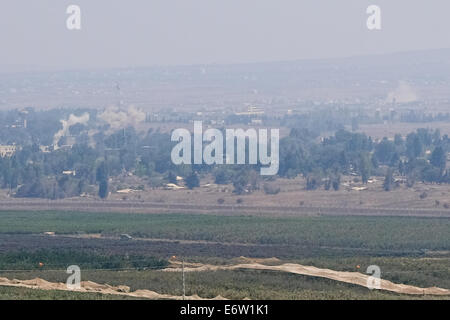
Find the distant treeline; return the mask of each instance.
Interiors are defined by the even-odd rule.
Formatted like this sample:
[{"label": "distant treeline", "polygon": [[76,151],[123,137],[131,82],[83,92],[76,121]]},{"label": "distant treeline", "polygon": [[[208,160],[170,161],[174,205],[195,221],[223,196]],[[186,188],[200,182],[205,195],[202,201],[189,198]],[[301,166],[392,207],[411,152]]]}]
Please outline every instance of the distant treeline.
[{"label": "distant treeline", "polygon": [[[169,134],[150,129],[144,134],[138,134],[132,126],[113,131],[107,126],[89,131],[81,126],[90,126],[96,117],[92,115],[88,124],[70,126],[69,131],[76,141],[72,147],[46,150],[42,150],[41,145],[53,141],[53,134],[60,129],[59,118],[66,116],[68,111],[38,112],[28,109],[27,113],[15,111],[7,114],[9,118],[0,118],[1,124],[15,122],[18,116],[36,120],[27,122],[27,128],[14,128],[17,140],[8,133],[13,129],[2,126],[0,130],[0,140],[10,143],[22,140],[21,148],[11,157],[0,158],[0,188],[10,189],[16,197],[28,197],[57,199],[95,192],[104,199],[108,196],[110,177],[131,173],[143,178],[148,187],[157,187],[169,182],[177,184],[177,176],[183,177],[188,188],[199,187],[201,175],[212,174],[217,184],[233,184],[235,192],[239,194],[251,192],[262,187],[266,193],[274,194],[280,191],[269,182],[277,177],[262,178],[259,174],[259,165],[185,165],[177,166],[172,163],[170,154],[174,145]],[[349,119],[347,112],[313,112],[309,114],[287,117],[280,120],[284,126],[291,128],[289,136],[280,139],[280,164],[278,176],[292,178],[302,174],[307,180],[306,188],[312,190],[323,187],[328,190],[340,189],[342,175],[359,175],[362,182],[367,183],[371,176],[385,176],[384,188],[389,191],[398,185],[400,176],[409,187],[417,181],[437,183],[450,183],[450,172],[446,167],[447,154],[450,149],[450,138],[446,135],[442,136],[438,130],[420,129],[404,137],[397,135],[391,140],[376,141],[364,134],[346,131],[343,123]],[[323,132],[336,132],[325,138]]]}]

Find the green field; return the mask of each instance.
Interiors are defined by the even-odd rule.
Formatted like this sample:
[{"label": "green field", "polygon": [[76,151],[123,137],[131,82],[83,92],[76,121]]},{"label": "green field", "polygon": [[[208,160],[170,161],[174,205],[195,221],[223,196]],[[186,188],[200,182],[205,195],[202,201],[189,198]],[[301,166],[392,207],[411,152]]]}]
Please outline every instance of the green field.
[{"label": "green field", "polygon": [[[229,299],[308,299],[402,299],[449,299],[450,297],[416,296],[403,295],[381,291],[371,290],[358,286],[321,278],[266,271],[239,270],[241,271],[222,271],[191,273],[186,273],[186,295],[192,295],[196,294],[205,298],[213,298],[220,295]],[[147,289],[161,293],[182,296],[181,273],[154,271],[103,271],[89,270],[82,273],[83,280],[90,280],[99,283],[107,283],[113,285],[120,285],[125,284],[131,287],[132,291],[139,289]],[[33,273],[33,275],[54,282],[66,282],[67,275],[62,271],[42,271]],[[24,272],[10,273],[10,276],[19,279],[28,279],[31,274]]]},{"label": "green field", "polygon": [[230,243],[282,244],[312,246],[321,246],[413,251],[426,250],[448,250],[450,246],[450,218],[370,217],[301,217],[289,218],[245,217],[180,214],[140,214],[57,212],[0,212],[0,233],[38,233],[53,231],[62,234],[81,232],[89,233],[118,234],[125,233],[139,237],[184,240],[203,240]]},{"label": "green field", "polygon": [[[217,264],[238,264],[240,254],[255,257],[281,257],[282,262],[292,262],[340,271],[355,271],[364,272],[369,265],[380,265],[383,279],[416,286],[450,288],[450,219],[439,218],[375,217],[309,217],[277,218],[242,216],[223,216],[184,214],[131,214],[64,212],[0,212],[0,277],[23,279],[42,278],[49,281],[65,282],[67,278],[65,270],[71,264],[81,265],[82,279],[113,285],[128,285],[132,290],[143,289],[181,296],[181,274],[157,270],[167,266],[169,259],[175,251],[187,261]],[[380,291],[372,291],[362,287],[316,277],[310,277],[270,271],[237,270],[194,273],[189,273],[186,278],[187,294],[210,298],[220,295],[230,299],[377,299],[441,299],[450,297],[409,296]],[[34,291],[10,288],[0,288],[0,298],[25,299],[115,299],[120,298],[49,291]],[[104,237],[100,239],[64,237],[51,237],[38,235],[50,230],[62,235],[80,233],[101,233]],[[112,237],[124,233],[140,238],[171,239],[171,241],[121,241]],[[42,260],[44,267],[37,266]],[[191,243],[183,240],[199,241]]]},{"label": "green field", "polygon": [[[161,269],[167,267],[169,263],[165,260],[143,255],[132,255],[102,254],[94,252],[88,250],[84,251],[70,250],[54,250],[40,249],[36,251],[28,251],[22,250],[18,251],[6,252],[0,254],[0,270],[23,270],[56,269],[63,269],[68,266],[75,264],[84,269]],[[44,266],[40,267],[39,262],[45,262]]]},{"label": "green field", "polygon": [[0,287],[0,300],[120,300],[139,299],[137,298],[132,298],[124,296],[112,295],[108,295],[93,293],[85,293],[71,292],[52,290],[38,290],[25,288],[5,287]]}]

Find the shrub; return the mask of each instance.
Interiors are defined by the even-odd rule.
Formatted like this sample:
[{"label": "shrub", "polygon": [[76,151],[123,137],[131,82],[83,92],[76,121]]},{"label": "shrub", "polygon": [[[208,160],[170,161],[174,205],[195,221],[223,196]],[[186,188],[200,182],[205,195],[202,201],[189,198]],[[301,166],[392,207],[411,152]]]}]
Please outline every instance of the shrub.
[{"label": "shrub", "polygon": [[267,183],[263,185],[263,189],[265,193],[265,194],[274,195],[278,194],[280,192],[280,188],[268,183]]},{"label": "shrub", "polygon": [[186,185],[189,189],[193,189],[200,186],[200,181],[198,175],[194,172],[188,176],[185,181],[186,181]]}]

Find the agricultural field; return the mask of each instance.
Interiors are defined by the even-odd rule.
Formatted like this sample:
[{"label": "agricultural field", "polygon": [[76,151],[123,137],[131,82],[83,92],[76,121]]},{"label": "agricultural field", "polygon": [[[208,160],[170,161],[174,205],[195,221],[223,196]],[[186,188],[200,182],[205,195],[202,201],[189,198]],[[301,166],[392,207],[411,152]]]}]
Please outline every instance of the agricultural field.
[{"label": "agricultural field", "polygon": [[97,293],[88,293],[68,292],[53,290],[48,290],[48,291],[25,288],[4,287],[0,287],[0,300],[129,300],[130,298],[123,296],[116,296],[108,295]]},{"label": "agricultural field", "polygon": [[[69,212],[47,211],[37,212],[3,211],[0,215],[0,278],[28,280],[38,278],[53,282],[65,282],[67,278],[66,268],[70,265],[79,265],[82,271],[82,280],[115,286],[126,285],[132,290],[148,290],[179,297],[181,293],[181,272],[165,272],[166,268],[173,267],[174,260],[221,266],[242,263],[242,256],[262,260],[264,264],[274,265],[292,263],[347,272],[364,272],[369,265],[380,266],[383,280],[424,288],[431,287],[450,288],[450,218],[329,216],[319,217],[289,217],[227,216],[184,214],[144,214]],[[186,275],[186,295],[198,295],[206,299],[220,296],[230,299],[444,299],[449,296],[409,295],[368,289],[357,285],[316,277],[265,270],[237,270],[198,271]],[[42,293],[44,298],[59,299],[122,298],[117,296],[109,297],[91,296],[85,293],[57,292],[49,290]],[[0,289],[0,297],[35,298],[37,293],[27,289],[6,287]],[[132,239],[124,240],[119,237],[126,233]]]},{"label": "agricultural field", "polygon": [[421,252],[425,250],[441,251],[450,247],[450,218],[392,217],[360,217],[356,216],[318,217],[289,217],[283,218],[240,216],[226,216],[183,214],[147,214],[63,212],[52,211],[44,212],[11,212],[0,212],[0,234],[41,234],[45,232],[54,232],[59,235],[88,234],[100,234],[106,237],[127,233],[136,238],[207,241],[227,244],[292,245],[316,248],[348,248],[356,250],[395,250],[407,252]]},{"label": "agricultural field", "polygon": [[[21,1],[3,0],[0,19],[8,28],[0,28],[3,49],[0,55],[0,300],[148,300],[159,300],[155,304],[169,318],[262,316],[267,319],[279,311],[268,300],[450,300],[450,37],[449,0],[421,7],[418,0],[364,4],[362,0],[346,5],[332,1],[289,1],[281,6],[275,1],[234,2],[201,0],[167,5],[168,1],[142,1],[137,5],[101,0],[67,4],[62,1],[50,10],[34,0],[30,11]],[[203,300],[237,300],[236,305],[202,306],[217,303]],[[307,303],[288,303],[297,314]],[[139,34],[148,34],[152,42],[140,40]]]},{"label": "agricultural field", "polygon": [[[358,286],[325,279],[272,272],[257,272],[242,270],[244,271],[222,271],[195,273],[189,273],[186,277],[186,295],[198,295],[204,298],[212,298],[222,296],[228,299],[276,299],[287,300],[294,299],[298,300],[307,299],[321,300],[326,299],[424,299],[448,299],[448,297],[421,296],[414,296],[378,291],[374,291]],[[161,293],[182,296],[181,274],[177,273],[157,271],[88,271],[82,273],[84,280],[94,281],[98,283],[105,283],[122,286],[124,282],[134,290],[143,289],[152,290]],[[67,276],[64,271],[56,272],[39,271],[32,275],[49,281],[64,282]],[[23,272],[9,273],[9,277],[20,279],[28,279],[31,274]]]}]

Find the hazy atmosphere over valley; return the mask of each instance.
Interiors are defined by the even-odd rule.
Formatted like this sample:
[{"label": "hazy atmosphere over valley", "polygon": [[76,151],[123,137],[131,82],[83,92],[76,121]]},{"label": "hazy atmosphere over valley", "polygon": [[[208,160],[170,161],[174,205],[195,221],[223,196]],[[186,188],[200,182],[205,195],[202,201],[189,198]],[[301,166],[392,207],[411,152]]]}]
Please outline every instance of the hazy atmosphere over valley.
[{"label": "hazy atmosphere over valley", "polygon": [[[279,316],[274,300],[282,300],[279,306],[296,308],[299,300],[444,300],[450,299],[450,33],[450,2],[443,0],[347,0],[343,1],[253,0],[240,1],[182,0],[72,0],[2,0],[0,10],[0,300],[148,300],[172,318],[193,316],[215,318],[230,315]],[[173,300],[170,310],[159,300]]]}]

